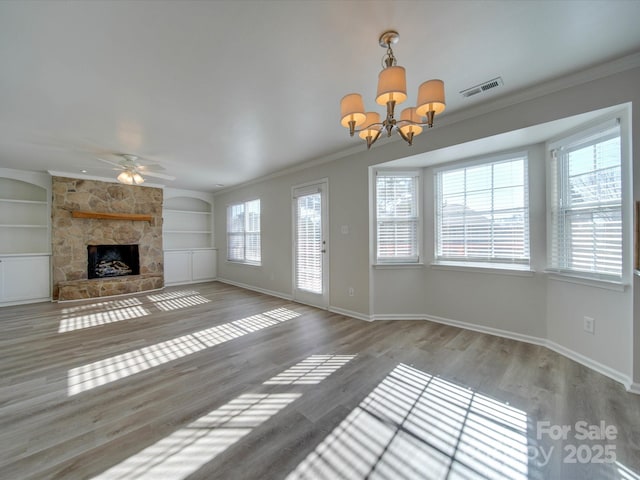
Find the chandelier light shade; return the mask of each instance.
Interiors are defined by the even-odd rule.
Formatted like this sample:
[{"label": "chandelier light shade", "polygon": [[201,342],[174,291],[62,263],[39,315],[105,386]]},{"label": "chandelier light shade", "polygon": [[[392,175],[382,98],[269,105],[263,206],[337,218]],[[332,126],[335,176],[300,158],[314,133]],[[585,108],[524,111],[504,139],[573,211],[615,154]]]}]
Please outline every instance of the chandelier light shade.
[{"label": "chandelier light shade", "polygon": [[352,93],[344,96],[341,101],[341,125],[349,129],[352,137],[355,131],[355,127],[359,126],[365,123],[366,118],[362,96],[356,93]]},{"label": "chandelier light shade", "polygon": [[398,66],[391,45],[398,43],[399,35],[396,31],[386,31],[379,37],[379,45],[387,50],[383,60],[383,70],[379,73],[376,100],[376,104],[386,106],[386,118],[380,122],[380,115],[375,112],[369,112],[365,114],[364,103],[360,94],[354,93],[346,95],[341,101],[341,125],[349,129],[351,137],[357,132],[360,138],[365,140],[369,149],[385,130],[389,137],[395,130],[411,146],[414,137],[422,133],[424,126],[432,127],[435,115],[442,113],[446,106],[445,100],[444,81],[437,79],[429,80],[421,84],[418,91],[417,107],[411,107],[403,110],[398,121],[395,117],[395,107],[407,99],[406,74],[404,67]]},{"label": "chandelier light shade", "polygon": [[382,125],[380,121],[380,115],[376,112],[366,112],[366,119],[364,123],[369,127],[359,130],[359,137],[366,141],[369,147],[378,138],[380,134],[382,129]]},{"label": "chandelier light shade", "polygon": [[378,84],[376,102],[380,105],[387,105],[388,102],[395,101],[396,105],[397,105],[405,101],[407,97],[406,90],[406,73],[404,67],[394,66],[383,69],[380,73],[378,79]]},{"label": "chandelier light shade", "polygon": [[427,124],[431,127],[433,123],[433,116],[442,112],[445,108],[444,81],[437,79],[424,82],[420,86],[418,92],[417,108],[416,110],[418,115],[427,117]]},{"label": "chandelier light shade", "polygon": [[399,125],[399,132],[403,138],[411,145],[414,137],[422,133],[423,129],[421,125],[421,117],[418,115],[415,106],[402,110]]}]

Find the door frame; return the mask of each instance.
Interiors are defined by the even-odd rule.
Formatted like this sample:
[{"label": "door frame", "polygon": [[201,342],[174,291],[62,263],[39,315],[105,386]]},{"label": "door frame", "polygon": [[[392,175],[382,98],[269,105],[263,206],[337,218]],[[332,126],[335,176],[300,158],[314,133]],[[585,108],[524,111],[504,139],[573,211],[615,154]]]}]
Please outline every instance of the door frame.
[{"label": "door frame", "polygon": [[[329,286],[330,272],[330,243],[329,239],[330,235],[329,224],[329,179],[325,177],[317,180],[310,181],[295,185],[291,187],[291,217],[292,221],[291,225],[292,265],[292,299],[297,302],[328,310],[330,306]],[[311,293],[300,295],[296,286],[296,256],[297,244],[296,240],[297,234],[296,200],[295,191],[302,188],[316,186],[321,187],[322,199],[322,229],[325,252],[323,256],[322,269],[322,279],[323,295],[316,295]],[[321,300],[320,302],[314,301],[314,297]]]}]

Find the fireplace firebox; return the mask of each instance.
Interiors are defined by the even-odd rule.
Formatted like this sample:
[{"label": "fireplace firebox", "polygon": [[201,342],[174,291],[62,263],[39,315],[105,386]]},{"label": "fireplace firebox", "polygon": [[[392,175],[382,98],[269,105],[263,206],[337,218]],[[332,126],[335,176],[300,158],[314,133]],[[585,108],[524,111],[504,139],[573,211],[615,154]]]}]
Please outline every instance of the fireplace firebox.
[{"label": "fireplace firebox", "polygon": [[139,256],[138,245],[88,245],[88,279],[131,275],[139,275]]}]

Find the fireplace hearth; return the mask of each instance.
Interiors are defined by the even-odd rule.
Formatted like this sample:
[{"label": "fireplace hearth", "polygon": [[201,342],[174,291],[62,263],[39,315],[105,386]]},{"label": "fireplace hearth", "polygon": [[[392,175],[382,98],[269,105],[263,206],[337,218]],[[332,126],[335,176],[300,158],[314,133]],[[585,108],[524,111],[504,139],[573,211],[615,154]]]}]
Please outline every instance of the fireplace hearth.
[{"label": "fireplace hearth", "polygon": [[87,245],[88,257],[87,277],[90,279],[134,275],[139,275],[139,256],[138,245]]}]

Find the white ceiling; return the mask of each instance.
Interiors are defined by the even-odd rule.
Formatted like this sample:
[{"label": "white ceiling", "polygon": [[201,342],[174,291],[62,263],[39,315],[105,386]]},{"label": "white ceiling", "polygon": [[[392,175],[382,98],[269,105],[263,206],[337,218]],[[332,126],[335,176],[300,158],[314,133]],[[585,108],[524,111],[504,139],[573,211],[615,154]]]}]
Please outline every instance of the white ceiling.
[{"label": "white ceiling", "polygon": [[[116,152],[136,154],[160,163],[177,180],[164,183],[168,186],[215,192],[216,184],[233,185],[300,163],[348,149],[361,140],[351,139],[339,122],[339,100],[345,93],[361,92],[369,109],[378,108],[373,100],[383,49],[376,44],[380,33],[393,27],[402,37],[394,50],[399,64],[406,68],[410,102],[414,103],[419,83],[432,77],[445,80],[448,108],[442,116],[640,50],[640,1],[473,1],[369,1],[361,0],[292,1],[41,1],[0,1],[0,167],[79,174],[84,168],[91,176],[114,177],[112,169],[94,157]],[[505,86],[492,92],[464,100],[457,92],[501,75]]]}]

